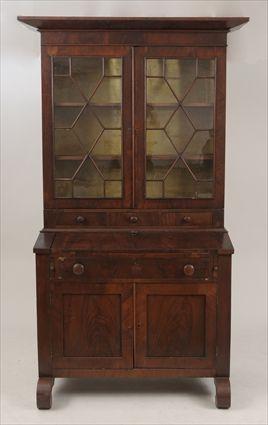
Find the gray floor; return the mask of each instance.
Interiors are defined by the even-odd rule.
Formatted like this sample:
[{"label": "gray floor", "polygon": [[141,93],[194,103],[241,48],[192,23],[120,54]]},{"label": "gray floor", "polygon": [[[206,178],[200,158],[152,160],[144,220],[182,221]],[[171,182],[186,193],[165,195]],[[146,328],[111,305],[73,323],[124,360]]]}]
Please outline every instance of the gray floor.
[{"label": "gray floor", "polygon": [[225,424],[267,424],[266,411],[265,364],[266,366],[264,327],[254,325],[252,329],[235,326],[233,330],[232,359],[232,408],[227,411],[216,410],[214,403],[214,385],[212,379],[196,379],[188,378],[161,380],[149,379],[145,380],[133,379],[96,379],[92,380],[66,379],[57,379],[53,391],[53,408],[49,411],[38,411],[35,406],[36,366],[35,324],[25,327],[18,324],[12,328],[6,329],[3,336],[4,360],[2,388],[2,424],[117,424]]}]

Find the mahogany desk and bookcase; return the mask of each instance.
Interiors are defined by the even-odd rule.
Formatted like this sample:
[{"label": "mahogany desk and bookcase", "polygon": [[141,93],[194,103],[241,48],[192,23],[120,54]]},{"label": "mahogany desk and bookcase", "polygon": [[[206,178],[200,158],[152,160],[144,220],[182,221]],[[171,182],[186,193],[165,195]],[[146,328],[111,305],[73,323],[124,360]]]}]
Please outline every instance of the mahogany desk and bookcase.
[{"label": "mahogany desk and bookcase", "polygon": [[44,215],[44,226],[35,245],[37,273],[37,306],[39,377],[37,388],[37,406],[42,409],[51,408],[51,393],[55,377],[137,376],[142,377],[214,377],[216,388],[216,403],[219,408],[228,408],[230,404],[229,364],[230,360],[231,262],[233,248],[224,224],[225,101],[226,79],[226,39],[230,30],[247,22],[249,18],[109,18],[17,17],[21,21],[39,29],[41,36],[42,62]]}]

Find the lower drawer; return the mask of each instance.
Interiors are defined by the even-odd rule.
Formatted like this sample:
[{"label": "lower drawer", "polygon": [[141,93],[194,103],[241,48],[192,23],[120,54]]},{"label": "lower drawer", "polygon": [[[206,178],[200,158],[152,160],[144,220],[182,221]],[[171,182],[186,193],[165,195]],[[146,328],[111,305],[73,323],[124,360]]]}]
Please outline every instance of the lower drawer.
[{"label": "lower drawer", "polygon": [[169,254],[137,254],[133,255],[127,254],[94,254],[87,256],[80,255],[60,256],[55,260],[55,278],[59,279],[77,281],[98,281],[116,279],[172,279],[189,280],[201,279],[208,280],[211,275],[212,264],[210,256],[207,252],[192,252],[191,254],[187,253],[177,254],[179,253]]}]

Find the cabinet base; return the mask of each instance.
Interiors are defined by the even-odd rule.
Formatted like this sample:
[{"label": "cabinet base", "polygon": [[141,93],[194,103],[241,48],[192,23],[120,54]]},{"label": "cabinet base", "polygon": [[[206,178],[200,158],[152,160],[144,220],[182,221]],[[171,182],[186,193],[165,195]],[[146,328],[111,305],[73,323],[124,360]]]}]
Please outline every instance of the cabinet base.
[{"label": "cabinet base", "polygon": [[[50,409],[52,405],[52,390],[54,383],[54,378],[50,377],[40,377],[37,384],[37,390],[36,397],[37,405],[38,409]],[[214,380],[216,391],[215,403],[217,408],[222,409],[228,409],[231,405],[231,394],[230,381],[228,377],[215,377]]]},{"label": "cabinet base", "polygon": [[50,409],[52,404],[52,390],[54,383],[54,378],[50,377],[40,377],[38,380],[37,386],[36,399],[38,409]]},{"label": "cabinet base", "polygon": [[216,394],[215,401],[217,408],[222,409],[228,409],[231,405],[231,394],[230,381],[228,377],[218,377],[214,378],[214,380],[215,385],[216,389]]}]

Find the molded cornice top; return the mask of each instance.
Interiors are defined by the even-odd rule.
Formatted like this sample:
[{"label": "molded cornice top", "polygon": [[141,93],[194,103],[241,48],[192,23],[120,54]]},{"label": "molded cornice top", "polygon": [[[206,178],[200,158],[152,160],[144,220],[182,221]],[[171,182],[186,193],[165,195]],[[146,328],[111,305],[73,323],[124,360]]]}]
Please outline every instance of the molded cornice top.
[{"label": "molded cornice top", "polygon": [[18,16],[18,20],[26,24],[41,30],[96,30],[100,29],[105,30],[180,30],[217,31],[229,31],[250,21],[248,17],[221,17],[217,18],[201,17],[194,17],[190,18],[176,17],[165,18],[155,17],[148,17],[144,18],[140,17],[59,17]]}]

